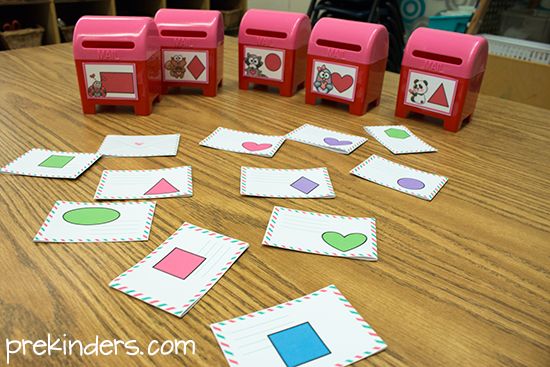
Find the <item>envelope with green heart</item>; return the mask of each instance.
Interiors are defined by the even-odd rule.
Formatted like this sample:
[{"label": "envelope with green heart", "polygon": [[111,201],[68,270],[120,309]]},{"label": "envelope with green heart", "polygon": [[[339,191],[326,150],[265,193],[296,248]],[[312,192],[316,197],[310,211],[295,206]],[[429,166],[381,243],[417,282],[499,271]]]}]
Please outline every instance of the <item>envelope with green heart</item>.
[{"label": "envelope with green heart", "polygon": [[329,256],[345,257],[354,259],[374,261],[378,260],[377,250],[376,223],[375,218],[342,216],[305,211],[274,206],[262,244],[291,250]]}]

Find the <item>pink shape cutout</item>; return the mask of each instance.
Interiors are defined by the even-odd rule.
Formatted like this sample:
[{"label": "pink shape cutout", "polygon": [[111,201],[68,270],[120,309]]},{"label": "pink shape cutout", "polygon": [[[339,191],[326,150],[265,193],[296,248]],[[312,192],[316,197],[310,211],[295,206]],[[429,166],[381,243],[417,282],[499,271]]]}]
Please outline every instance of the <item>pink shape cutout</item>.
[{"label": "pink shape cutout", "polygon": [[184,280],[206,260],[204,257],[188,252],[179,248],[175,248],[153,267],[155,269]]}]

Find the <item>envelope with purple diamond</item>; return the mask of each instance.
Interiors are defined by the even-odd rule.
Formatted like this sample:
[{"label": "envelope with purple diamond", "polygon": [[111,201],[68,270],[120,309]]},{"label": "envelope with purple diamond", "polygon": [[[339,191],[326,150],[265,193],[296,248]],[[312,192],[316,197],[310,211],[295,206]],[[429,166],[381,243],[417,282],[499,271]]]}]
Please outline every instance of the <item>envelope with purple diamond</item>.
[{"label": "envelope with purple diamond", "polygon": [[333,188],[328,172],[327,168],[295,169],[281,169],[241,167],[241,180],[240,191],[241,195],[250,196],[285,198],[334,198],[335,194]]},{"label": "envelope with purple diamond", "polygon": [[366,138],[342,133],[308,124],[305,124],[286,135],[287,139],[297,141],[343,154],[349,154],[368,140]]}]

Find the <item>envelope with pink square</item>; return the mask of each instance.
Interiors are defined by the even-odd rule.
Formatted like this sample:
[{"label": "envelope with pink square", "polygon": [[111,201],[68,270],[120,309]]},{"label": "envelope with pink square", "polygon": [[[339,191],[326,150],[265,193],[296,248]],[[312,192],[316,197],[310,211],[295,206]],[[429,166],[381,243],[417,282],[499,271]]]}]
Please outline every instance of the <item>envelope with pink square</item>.
[{"label": "envelope with pink square", "polygon": [[212,324],[210,326],[230,366],[249,367],[267,366],[272,367],[345,367],[382,351],[388,347],[382,339],[351,304],[335,285],[330,285],[324,288],[294,300],[232,319]]},{"label": "envelope with pink square", "polygon": [[273,157],[285,140],[285,136],[278,136],[258,134],[246,132],[219,127],[211,134],[198,144],[204,146],[233,152],[257,155],[267,157]]},{"label": "envelope with pink square", "polygon": [[199,227],[186,222],[171,236],[163,243],[142,260],[110,282],[109,286],[126,294],[178,317],[183,317],[214,285],[229,269],[248,247],[247,243]]}]

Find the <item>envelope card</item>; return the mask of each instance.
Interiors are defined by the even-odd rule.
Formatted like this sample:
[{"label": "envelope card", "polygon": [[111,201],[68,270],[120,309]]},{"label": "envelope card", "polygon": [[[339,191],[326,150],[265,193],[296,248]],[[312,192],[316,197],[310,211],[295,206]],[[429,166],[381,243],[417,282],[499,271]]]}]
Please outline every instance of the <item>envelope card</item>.
[{"label": "envelope card", "polygon": [[395,154],[419,153],[426,152],[436,152],[437,149],[426,143],[415,135],[406,127],[402,125],[393,125],[391,126],[364,126],[365,130],[386,148]]},{"label": "envelope card", "polygon": [[381,338],[344,296],[333,284],[316,292],[266,309],[225,321],[211,324],[211,328],[230,366],[249,367],[267,366],[272,367],[306,367],[346,366],[373,355],[387,348],[386,344]]},{"label": "envelope card", "polygon": [[267,197],[290,198],[333,198],[335,195],[327,168],[295,169],[276,169],[245,167],[241,167],[241,195]]},{"label": "envelope card", "polygon": [[170,134],[168,135],[152,135],[142,136],[120,135],[110,135],[106,136],[98,152],[107,156],[130,157],[168,156],[175,156],[178,151],[179,142],[180,138],[180,134]]},{"label": "envelope card", "polygon": [[179,317],[183,317],[214,285],[221,278],[248,247],[247,243],[198,227],[189,223],[185,223],[161,245],[142,260],[112,281],[109,286],[155,307]]},{"label": "envelope card", "polygon": [[276,136],[257,134],[219,127],[214,132],[199,143],[200,145],[213,148],[235,152],[270,157],[274,156],[278,149],[285,141],[285,136]]},{"label": "envelope card", "polygon": [[448,180],[446,177],[422,171],[398,164],[375,155],[371,155],[369,158],[351,170],[350,173],[373,182],[426,200],[432,200],[435,196]]},{"label": "envelope card", "polygon": [[292,209],[275,206],[272,212],[262,244],[292,250],[316,254],[374,261],[378,260],[376,230],[376,218],[340,216]]},{"label": "envelope card", "polygon": [[185,197],[192,196],[193,192],[192,181],[192,170],[191,166],[183,166],[174,168],[151,170],[104,170],[97,188],[94,199],[101,200],[151,199],[156,198]]},{"label": "envelope card", "polygon": [[312,145],[343,154],[349,154],[361,145],[367,141],[367,139],[363,137],[346,134],[308,124],[305,124],[286,135],[288,139]]},{"label": "envelope card", "polygon": [[5,173],[20,175],[55,178],[66,178],[75,179],[86,170],[100,158],[102,154],[92,153],[60,152],[42,149],[32,149],[27,152],[10,163],[0,169],[0,172]]},{"label": "envelope card", "polygon": [[155,207],[155,202],[92,203],[57,201],[50,212],[34,238],[34,242],[117,242],[144,241],[148,240],[152,224]]}]

